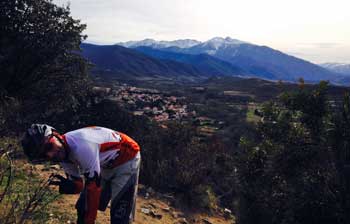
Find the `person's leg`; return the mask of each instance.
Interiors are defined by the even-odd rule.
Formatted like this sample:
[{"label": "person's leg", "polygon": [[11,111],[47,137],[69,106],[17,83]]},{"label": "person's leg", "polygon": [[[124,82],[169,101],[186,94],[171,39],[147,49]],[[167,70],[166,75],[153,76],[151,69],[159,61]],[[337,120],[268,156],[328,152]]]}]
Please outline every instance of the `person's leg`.
[{"label": "person's leg", "polygon": [[138,155],[138,159],[137,168],[136,178],[134,186],[133,204],[132,211],[130,218],[131,221],[129,222],[133,222],[135,220],[136,206],[136,202],[138,190],[139,176],[141,162],[141,158],[139,153]]},{"label": "person's leg", "polygon": [[75,207],[77,211],[77,224],[84,224],[85,209],[86,205],[86,195],[85,188],[80,194],[80,195],[76,203]]},{"label": "person's leg", "polygon": [[105,211],[111,199],[111,183],[110,179],[106,179],[106,178],[107,177],[102,175],[101,182],[102,191],[101,192],[99,204],[99,208],[97,208],[101,211]]},{"label": "person's leg", "polygon": [[135,158],[113,169],[114,174],[111,183],[112,194],[111,217],[111,224],[128,224],[132,222],[134,217],[134,213],[136,190],[137,185],[138,181],[138,174],[140,166],[140,155],[138,154]]}]

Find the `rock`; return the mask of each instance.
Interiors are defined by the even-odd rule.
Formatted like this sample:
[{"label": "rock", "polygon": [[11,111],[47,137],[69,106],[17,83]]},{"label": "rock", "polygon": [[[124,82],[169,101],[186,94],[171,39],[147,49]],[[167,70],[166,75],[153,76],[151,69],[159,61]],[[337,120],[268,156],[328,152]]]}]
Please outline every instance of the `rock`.
[{"label": "rock", "polygon": [[151,196],[150,195],[147,191],[145,194],[145,199],[147,199]]},{"label": "rock", "polygon": [[176,219],[177,217],[178,219],[178,214],[175,212],[171,212],[171,216]]},{"label": "rock", "polygon": [[174,196],[169,194],[163,194],[160,196],[166,200],[168,205],[174,205],[176,202],[176,200]]},{"label": "rock", "polygon": [[187,218],[183,218],[178,222],[181,224],[189,224],[187,220],[185,219]]},{"label": "rock", "polygon": [[149,213],[150,215],[150,209],[145,208],[141,208],[141,212],[148,215]]},{"label": "rock", "polygon": [[147,215],[149,215],[153,217],[154,218],[161,219],[162,217],[163,216],[156,211],[157,210],[152,210],[148,208],[142,207],[141,210],[141,212]]},{"label": "rock", "polygon": [[169,200],[175,200],[175,197],[173,195],[167,194],[163,194],[162,197]]},{"label": "rock", "polygon": [[153,203],[148,203],[151,207],[156,208],[158,207]]},{"label": "rock", "polygon": [[58,170],[56,171],[60,170],[60,169],[59,165],[51,165],[50,168],[52,170]]},{"label": "rock", "polygon": [[154,188],[148,187],[146,191],[146,193],[149,193],[149,195],[154,195],[155,193],[156,192],[152,189]]},{"label": "rock", "polygon": [[157,211],[153,210],[151,210],[150,213],[151,216],[155,218],[160,219],[162,218],[162,215],[157,213]]},{"label": "rock", "polygon": [[163,207],[162,210],[166,212],[170,212],[170,207]]},{"label": "rock", "polygon": [[232,218],[232,211],[229,209],[225,208],[224,211],[224,217],[227,219]]},{"label": "rock", "polygon": [[204,222],[202,223],[209,224],[213,224],[211,221],[206,218],[205,218],[201,220]]}]

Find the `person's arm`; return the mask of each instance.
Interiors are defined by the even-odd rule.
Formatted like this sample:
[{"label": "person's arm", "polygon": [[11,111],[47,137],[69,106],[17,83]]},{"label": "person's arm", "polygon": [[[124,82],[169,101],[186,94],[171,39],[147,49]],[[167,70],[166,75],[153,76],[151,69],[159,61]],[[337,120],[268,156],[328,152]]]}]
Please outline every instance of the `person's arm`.
[{"label": "person's arm", "polygon": [[85,202],[84,204],[86,205],[84,213],[84,224],[91,224],[95,223],[96,215],[97,217],[97,212],[99,205],[100,196],[101,192],[100,179],[99,173],[95,172],[94,176],[90,178],[89,174],[85,174],[85,181],[86,179],[85,187],[84,192],[85,190]]},{"label": "person's arm", "polygon": [[59,192],[62,194],[75,194],[80,193],[83,189],[83,180],[80,176],[79,170],[77,166],[74,164],[63,162],[65,163],[60,163],[63,168],[66,174],[67,178],[64,177],[58,174],[54,175],[54,177],[59,181],[51,181],[50,184],[59,186]]},{"label": "person's arm", "polygon": [[82,142],[80,145],[84,150],[76,157],[79,163],[81,170],[84,174],[85,180],[84,193],[82,205],[77,205],[78,213],[83,215],[84,224],[94,224],[97,214],[99,203],[101,191],[100,180],[101,179],[100,174],[99,148],[99,145],[92,144],[88,142]]}]

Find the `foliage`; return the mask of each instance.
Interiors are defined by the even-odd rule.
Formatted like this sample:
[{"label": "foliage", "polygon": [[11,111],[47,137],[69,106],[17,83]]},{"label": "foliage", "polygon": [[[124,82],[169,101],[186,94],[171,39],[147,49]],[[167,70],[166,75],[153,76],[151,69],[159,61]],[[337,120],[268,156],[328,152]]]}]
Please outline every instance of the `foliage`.
[{"label": "foliage", "polygon": [[194,203],[193,204],[198,208],[203,208],[208,210],[209,211],[213,211],[218,208],[218,199],[211,186],[205,185],[197,185],[191,192],[191,199],[192,197]]},{"label": "foliage", "polygon": [[83,99],[88,91],[87,62],[78,53],[80,42],[86,38],[81,33],[86,27],[70,16],[69,7],[58,7],[49,0],[6,0],[0,2],[0,71],[1,75],[0,88],[0,112],[2,125],[0,131],[5,135],[7,130],[20,131],[20,127],[27,126],[29,123],[54,120],[57,114],[67,109],[74,110],[84,101]]},{"label": "foliage", "polygon": [[[349,92],[344,93],[344,99],[343,106],[340,111],[341,112],[332,116],[332,122],[333,126],[330,130],[330,134],[329,143],[333,149],[335,161],[335,165],[339,175],[340,188],[339,189],[342,195],[342,199],[341,204],[345,211],[350,211],[350,146],[350,129],[349,131],[350,123],[350,101]],[[346,212],[345,215],[346,216],[345,220],[350,221],[350,216],[349,212]]]},{"label": "foliage", "polygon": [[32,171],[25,168],[19,161],[16,161],[12,158],[20,153],[17,149],[17,144],[9,144],[9,142],[15,142],[11,139],[1,139],[0,142],[1,147],[0,148],[0,219],[2,224],[21,224],[29,221],[42,223],[44,220],[49,219],[45,209],[49,203],[51,203],[58,195],[50,190],[48,187],[48,180],[40,180]]},{"label": "foliage", "polygon": [[85,29],[85,25],[81,25],[79,20],[74,20],[70,15],[69,7],[64,8],[56,6],[49,0],[5,0],[0,2],[1,15],[0,31],[1,35],[0,39],[0,43],[1,87],[2,94],[9,96],[23,96],[35,87],[37,82],[43,78],[52,75],[59,75],[62,70],[57,66],[73,66],[69,63],[76,54],[72,50],[78,50],[81,40],[86,37],[80,34]]},{"label": "foliage", "polygon": [[152,186],[159,190],[176,192],[184,195],[187,201],[194,204],[198,207],[210,207],[208,203],[197,204],[204,198],[195,196],[205,193],[209,187],[215,183],[211,180],[214,176],[214,172],[217,166],[217,158],[220,154],[213,141],[202,142],[198,137],[196,130],[191,127],[174,122],[167,124],[166,128],[156,127],[142,137],[141,143],[143,160],[141,172],[141,176],[144,183]]},{"label": "foliage", "polygon": [[238,167],[238,176],[240,188],[239,223],[341,223],[345,223],[345,208],[343,202],[344,195],[340,189],[345,188],[340,181],[340,173],[336,168],[337,160],[334,153],[337,149],[332,147],[332,138],[331,134],[335,127],[332,119],[333,113],[328,105],[326,95],[327,83],[322,82],[317,89],[310,92],[301,87],[298,92],[282,94],[279,101],[265,104],[263,108],[263,120],[258,126],[258,137],[254,140],[241,138],[241,148],[236,162]]}]

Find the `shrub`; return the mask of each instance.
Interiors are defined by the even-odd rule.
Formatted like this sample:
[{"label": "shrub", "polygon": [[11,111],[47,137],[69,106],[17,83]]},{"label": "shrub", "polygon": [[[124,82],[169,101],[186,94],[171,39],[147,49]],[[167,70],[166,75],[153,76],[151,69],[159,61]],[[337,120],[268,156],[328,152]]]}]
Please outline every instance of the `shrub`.
[{"label": "shrub", "polygon": [[346,223],[345,218],[346,208],[343,203],[344,195],[340,189],[344,188],[343,183],[339,181],[341,176],[336,167],[337,161],[335,156],[331,132],[335,128],[331,118],[332,113],[327,105],[325,83],[321,83],[315,91],[309,92],[301,88],[298,92],[283,94],[280,101],[266,104],[263,108],[263,121],[258,126],[258,139],[242,139],[240,152],[236,162],[238,166],[239,192],[240,200],[238,218],[239,223],[249,224],[268,223],[301,223]]},{"label": "shrub", "polygon": [[47,205],[53,201],[58,195],[58,194],[51,191],[48,187],[48,180],[42,180],[39,178],[30,170],[25,169],[22,162],[12,159],[13,156],[17,156],[21,153],[17,150],[17,146],[14,139],[4,139],[0,139],[0,219],[2,224],[21,224],[30,221],[39,223],[43,223],[48,219],[49,215],[46,210]]}]

